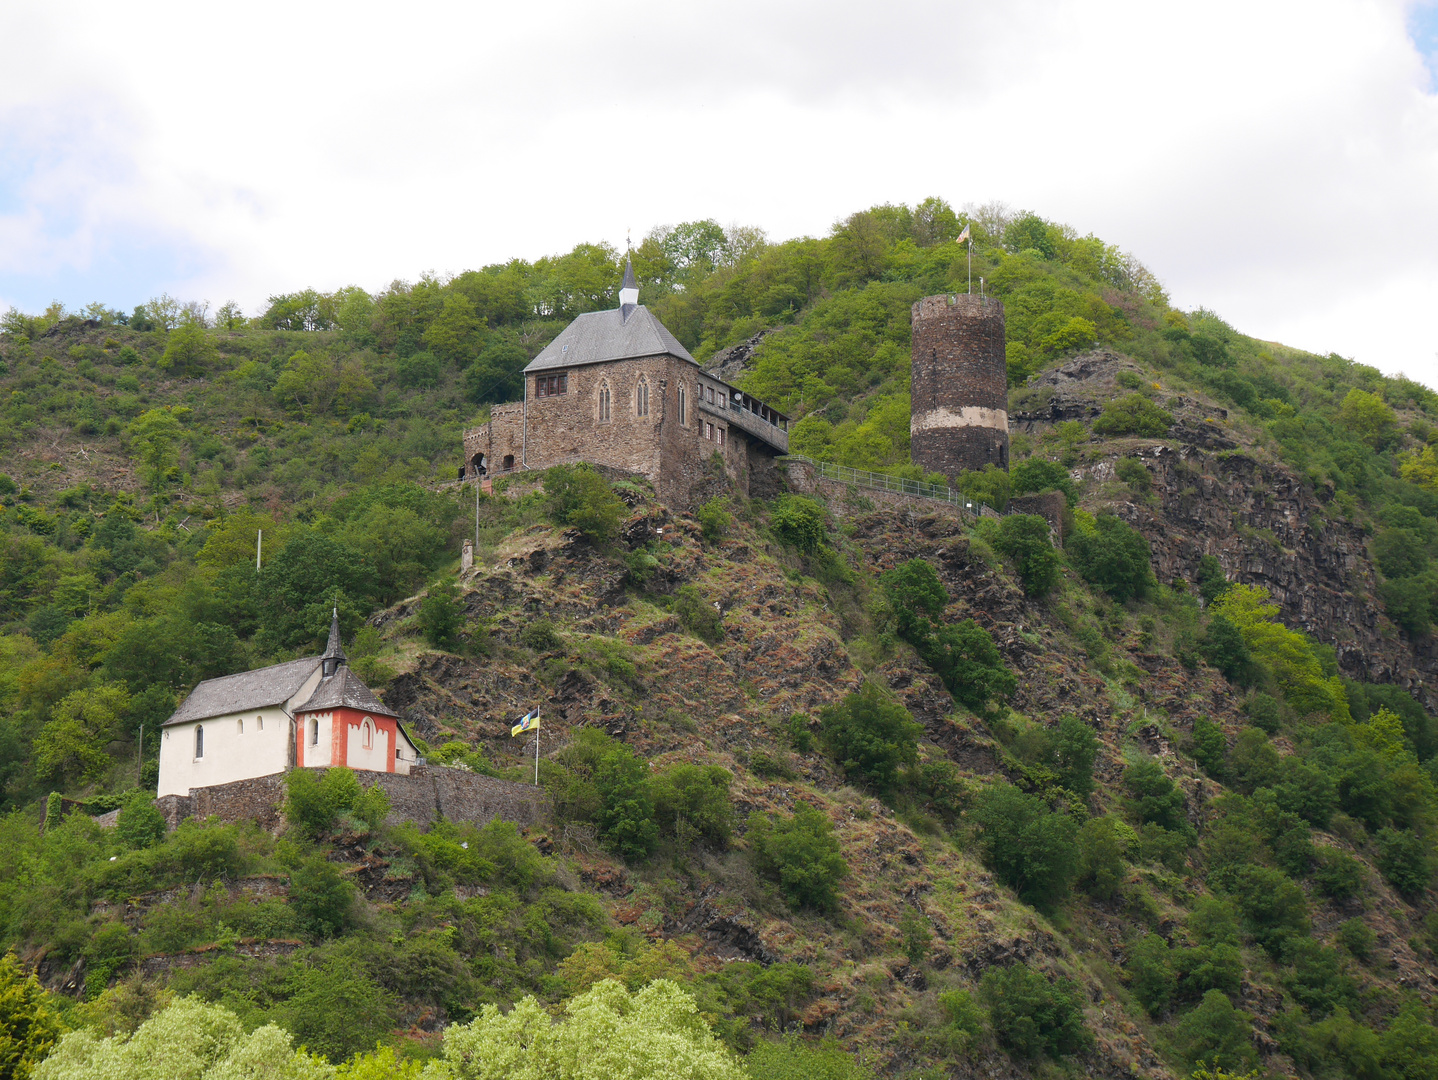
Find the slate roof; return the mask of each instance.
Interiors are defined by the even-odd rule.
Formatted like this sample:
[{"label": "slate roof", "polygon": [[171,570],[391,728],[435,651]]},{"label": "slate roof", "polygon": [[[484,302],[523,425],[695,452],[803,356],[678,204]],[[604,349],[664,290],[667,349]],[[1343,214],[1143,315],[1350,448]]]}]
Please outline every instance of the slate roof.
[{"label": "slate roof", "polygon": [[307,701],[296,707],[295,713],[322,711],[343,707],[347,707],[374,714],[397,718],[398,714],[381,703],[361,680],[346,666],[340,666],[335,675],[321,680],[314,693]]},{"label": "slate roof", "polygon": [[621,285],[621,290],[633,289],[637,291],[637,281],[632,266],[632,262],[627,254],[624,278]]},{"label": "slate roof", "polygon": [[298,692],[320,662],[320,657],[309,657],[243,673],[202,681],[163,726],[282,704]]},{"label": "slate roof", "polygon": [[666,354],[698,364],[665,326],[643,305],[626,306],[627,310],[613,309],[579,315],[524,369],[526,373],[544,370],[565,368],[613,360]]},{"label": "slate roof", "polygon": [[340,643],[340,631],[337,616],[337,609],[335,609],[332,618],[332,622],[327,642],[326,651],[322,655],[321,660],[334,659],[344,662],[347,658]]}]

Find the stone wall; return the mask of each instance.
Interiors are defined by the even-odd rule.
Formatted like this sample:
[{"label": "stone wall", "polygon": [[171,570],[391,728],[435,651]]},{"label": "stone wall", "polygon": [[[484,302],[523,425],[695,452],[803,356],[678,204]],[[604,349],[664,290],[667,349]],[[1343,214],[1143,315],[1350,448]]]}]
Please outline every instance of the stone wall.
[{"label": "stone wall", "polygon": [[1056,546],[1062,546],[1064,512],[1067,507],[1067,500],[1062,492],[1052,491],[1038,494],[1012,497],[1008,504],[1008,512],[1012,514],[1030,514],[1044,517],[1047,521]]},{"label": "stone wall", "polygon": [[971,523],[974,516],[960,507],[942,501],[897,493],[856,487],[839,481],[820,477],[815,469],[804,462],[789,460],[783,463],[791,490],[823,501],[832,512],[840,516],[852,516],[879,508],[909,511],[922,516],[934,514],[946,515]]},{"label": "stone wall", "polygon": [[[495,818],[526,826],[538,823],[547,817],[549,802],[541,788],[446,767],[425,764],[414,766],[409,775],[356,771],[356,777],[365,788],[377,783],[384,789],[391,803],[390,824],[409,822],[426,828],[440,818],[483,824]],[[171,830],[188,817],[202,820],[213,815],[225,823],[252,819],[268,830],[278,829],[282,821],[281,809],[285,796],[284,773],[191,790],[188,796],[169,795],[155,801]],[[328,770],[312,769],[318,779]]]},{"label": "stone wall", "polygon": [[926,297],[912,305],[911,460],[926,470],[955,478],[961,471],[982,469],[986,464],[1008,467],[1007,381],[1004,310],[1000,301],[967,295]]}]

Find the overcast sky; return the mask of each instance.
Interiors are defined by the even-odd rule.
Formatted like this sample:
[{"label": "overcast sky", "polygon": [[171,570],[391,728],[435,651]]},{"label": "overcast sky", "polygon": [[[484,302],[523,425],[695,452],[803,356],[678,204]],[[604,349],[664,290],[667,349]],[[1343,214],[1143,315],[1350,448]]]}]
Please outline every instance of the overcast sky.
[{"label": "overcast sky", "polygon": [[658,224],[709,217],[763,227],[773,239],[824,234],[836,219],[872,204],[941,196],[956,205],[1000,200],[1118,244],[1151,266],[1181,308],[1210,307],[1244,332],[1438,381],[1438,7],[1432,0],[1206,0],[1202,3],[1102,0],[681,3],[326,3],[261,0],[244,4],[5,0],[0,18],[0,309],[100,301],[126,309],[159,293],[262,310],[266,295],[307,287],[363,286],[563,251],[582,241],[622,242]]}]

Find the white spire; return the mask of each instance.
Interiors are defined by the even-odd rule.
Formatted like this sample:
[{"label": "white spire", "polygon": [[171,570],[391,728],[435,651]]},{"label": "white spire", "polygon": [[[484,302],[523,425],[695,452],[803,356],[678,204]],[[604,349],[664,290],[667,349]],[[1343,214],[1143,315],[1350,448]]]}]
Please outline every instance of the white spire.
[{"label": "white spire", "polygon": [[638,305],[639,292],[630,257],[626,253],[626,266],[624,278],[619,293],[619,300],[621,309]]}]

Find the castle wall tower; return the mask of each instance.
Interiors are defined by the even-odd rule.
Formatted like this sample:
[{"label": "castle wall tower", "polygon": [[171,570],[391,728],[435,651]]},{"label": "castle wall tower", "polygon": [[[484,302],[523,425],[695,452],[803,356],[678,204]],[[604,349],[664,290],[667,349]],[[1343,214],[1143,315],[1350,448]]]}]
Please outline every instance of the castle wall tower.
[{"label": "castle wall tower", "polygon": [[987,463],[1008,469],[1009,455],[1004,309],[1001,301],[965,294],[925,297],[912,306],[911,458],[927,472],[940,472],[952,479],[965,470],[981,470]]}]

